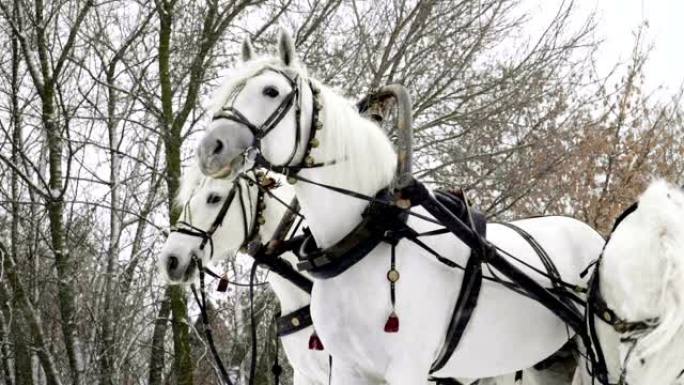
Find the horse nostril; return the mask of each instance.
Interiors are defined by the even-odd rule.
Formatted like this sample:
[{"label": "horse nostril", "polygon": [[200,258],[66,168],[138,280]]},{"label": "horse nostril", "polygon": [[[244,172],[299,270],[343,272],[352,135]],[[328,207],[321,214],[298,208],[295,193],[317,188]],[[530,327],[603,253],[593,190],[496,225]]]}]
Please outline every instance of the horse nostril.
[{"label": "horse nostril", "polygon": [[178,267],[179,263],[179,259],[175,256],[172,255],[168,257],[168,267],[170,271],[173,271],[174,270]]},{"label": "horse nostril", "polygon": [[215,145],[213,152],[213,155],[217,155],[220,154],[223,149],[224,145],[222,141],[217,139]]}]

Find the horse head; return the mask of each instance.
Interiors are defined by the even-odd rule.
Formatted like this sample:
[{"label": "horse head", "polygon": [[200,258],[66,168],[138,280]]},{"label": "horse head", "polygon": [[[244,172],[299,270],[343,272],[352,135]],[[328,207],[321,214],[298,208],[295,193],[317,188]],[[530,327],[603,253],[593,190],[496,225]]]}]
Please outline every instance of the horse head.
[{"label": "horse head", "polygon": [[[253,238],[259,239],[268,237],[273,233],[279,219],[283,214],[286,207],[276,202],[270,202],[271,198],[261,191],[256,180],[243,177],[232,181],[205,177],[200,173],[199,165],[195,164],[184,174],[176,203],[182,210],[180,218],[162,248],[159,259],[159,272],[171,283],[192,283],[197,275],[197,259],[206,266],[236,255]],[[277,193],[282,199],[289,200],[292,196],[287,187],[282,187]]]},{"label": "horse head", "polygon": [[312,116],[314,87],[310,84],[305,72],[296,59],[294,44],[290,36],[283,32],[280,37],[279,56],[255,58],[251,44],[247,41],[243,42],[242,57],[243,61],[231,71],[230,80],[221,88],[212,108],[212,122],[197,150],[202,172],[206,175],[214,177],[233,177],[241,171],[250,159],[249,149],[255,149],[272,165],[285,165],[303,162],[304,153],[309,145]]},{"label": "horse head", "polygon": [[646,327],[621,332],[618,346],[623,380],[630,385],[665,384],[679,384],[684,370],[684,279],[684,191],[663,181],[655,181],[640,197],[637,208],[618,224],[605,247],[600,266],[601,294],[614,313],[626,324],[644,324]]}]

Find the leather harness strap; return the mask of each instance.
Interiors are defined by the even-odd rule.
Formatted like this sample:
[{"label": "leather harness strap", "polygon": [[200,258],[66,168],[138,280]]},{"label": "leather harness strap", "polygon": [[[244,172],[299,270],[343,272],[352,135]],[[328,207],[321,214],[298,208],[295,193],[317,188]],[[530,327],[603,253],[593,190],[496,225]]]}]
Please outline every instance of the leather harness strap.
[{"label": "leather harness strap", "polygon": [[[305,236],[298,254],[301,261],[297,267],[310,273],[316,278],[329,278],[340,274],[361,260],[381,242],[395,243],[405,237],[434,255],[434,251],[418,239],[418,234],[406,224],[407,212],[394,207],[371,203],[364,212],[362,221],[343,239],[331,247],[324,249],[317,248],[311,234]],[[482,259],[481,250],[473,250],[464,271],[464,276],[456,303],[447,330],[444,344],[430,371],[432,373],[442,368],[448,361],[459,344],[477,304],[482,283]],[[452,213],[471,225],[473,231],[485,236],[486,222],[479,215],[481,226],[476,226],[466,202],[458,197],[440,191],[435,197]],[[441,256],[439,261],[452,268],[460,266]],[[375,198],[382,199],[388,195],[387,190],[382,190]]]},{"label": "leather harness strap", "polygon": [[[308,272],[316,278],[330,278],[339,275],[361,260],[383,241],[389,241],[393,233],[406,228],[405,222],[408,216],[404,211],[394,207],[371,203],[364,212],[362,221],[346,236],[334,245],[325,249],[318,248],[312,235],[308,232],[304,237],[300,248],[296,253],[300,260],[297,268]],[[388,196],[388,190],[383,190],[375,196],[381,200]]]},{"label": "leather harness strap", "polygon": [[458,297],[447,331],[444,344],[437,358],[431,366],[430,373],[440,370],[448,361],[457,347],[471,318],[473,312],[477,304],[482,283],[482,269],[481,260],[475,253],[471,253],[467,263]]},{"label": "leather harness strap", "polygon": [[313,324],[310,312],[310,304],[303,307],[283,316],[276,318],[277,337],[283,337],[305,329]]},{"label": "leather harness strap", "polygon": [[[431,366],[430,373],[434,373],[444,367],[458,346],[468,325],[478,301],[483,279],[482,268],[482,262],[485,256],[481,254],[482,250],[472,249],[465,268],[463,278],[456,303],[447,330],[445,341],[436,359]],[[469,225],[474,232],[486,237],[486,223],[478,230],[474,220],[465,195],[461,198],[439,191],[434,195],[440,202],[459,218],[463,218],[465,223]]]}]

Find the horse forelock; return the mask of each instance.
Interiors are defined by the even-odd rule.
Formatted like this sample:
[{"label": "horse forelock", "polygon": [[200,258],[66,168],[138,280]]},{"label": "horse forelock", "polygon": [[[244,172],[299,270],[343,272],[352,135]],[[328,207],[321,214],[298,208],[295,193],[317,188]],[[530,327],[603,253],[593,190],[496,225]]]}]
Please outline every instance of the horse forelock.
[{"label": "horse forelock", "polygon": [[181,209],[191,198],[205,177],[202,173],[196,160],[186,169],[185,169],[181,177],[179,188],[174,200],[174,204]]},{"label": "horse forelock", "polygon": [[222,191],[230,189],[232,182],[228,180],[211,178],[204,175],[199,166],[197,159],[194,159],[191,165],[185,169],[181,178],[179,189],[174,199],[174,203],[177,207],[182,209],[192,198],[196,193],[202,189],[209,188],[214,188]]},{"label": "horse forelock", "polygon": [[255,76],[266,69],[272,69],[284,72],[290,76],[298,76],[306,78],[308,75],[305,67],[297,62],[290,66],[284,66],[282,62],[279,58],[272,56],[261,56],[245,62],[240,62],[235,66],[230,69],[224,77],[224,80],[211,97],[207,106],[208,116],[212,116],[223,107],[224,107],[234,90],[245,83],[249,79]]}]

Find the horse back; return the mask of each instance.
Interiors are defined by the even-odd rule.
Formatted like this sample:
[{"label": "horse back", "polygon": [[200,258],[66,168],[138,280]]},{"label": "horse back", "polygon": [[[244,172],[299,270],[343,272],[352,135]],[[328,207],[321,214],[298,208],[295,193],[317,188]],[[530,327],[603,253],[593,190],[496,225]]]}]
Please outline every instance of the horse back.
[{"label": "horse back", "polygon": [[562,216],[543,216],[517,220],[510,223],[519,228],[533,238],[532,243],[518,232],[505,224],[497,223],[491,223],[487,225],[488,240],[504,252],[504,256],[521,269],[546,286],[550,284],[549,280],[540,274],[537,270],[546,272],[546,268],[533,244],[537,243],[549,257],[563,280],[569,283],[583,286],[586,282],[587,277],[581,277],[580,273],[593,261],[599,256],[604,244],[604,240],[601,235],[585,223],[573,218]]}]

